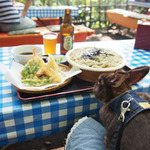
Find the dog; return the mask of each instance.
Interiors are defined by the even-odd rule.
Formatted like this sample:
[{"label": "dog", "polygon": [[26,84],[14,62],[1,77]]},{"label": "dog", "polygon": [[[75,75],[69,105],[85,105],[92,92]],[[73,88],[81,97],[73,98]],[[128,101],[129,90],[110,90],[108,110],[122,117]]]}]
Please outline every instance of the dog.
[{"label": "dog", "polygon": [[[149,67],[147,66],[142,66],[134,69],[132,69],[126,72],[121,72],[102,74],[99,76],[98,80],[94,85],[93,91],[97,99],[104,104],[101,108],[99,114],[100,112],[100,119],[102,123],[106,129],[106,133],[105,142],[106,149],[112,150],[112,141],[114,134],[114,132],[118,123],[119,122],[124,123],[124,119],[126,119],[129,112],[133,113],[132,109],[130,105],[127,109],[127,104],[131,104],[132,106],[132,98],[128,101],[125,100],[124,102],[127,102],[126,106],[121,105],[122,103],[120,101],[119,96],[123,97],[125,94],[123,93],[133,93],[138,97],[141,99],[144,99],[146,106],[147,110],[142,111],[135,116],[124,125],[123,124],[121,136],[117,139],[119,139],[119,147],[113,149],[116,150],[150,150],[150,97],[148,94],[144,93],[135,93],[131,89],[131,85],[136,83],[142,79],[147,75],[149,71]],[[118,112],[120,112],[120,116],[118,117],[114,111],[116,111],[117,110],[113,109],[111,105],[119,105],[120,102],[120,109]],[[117,103],[115,104],[111,104],[112,102],[116,100],[117,98]],[[122,110],[126,111],[122,113]]]}]

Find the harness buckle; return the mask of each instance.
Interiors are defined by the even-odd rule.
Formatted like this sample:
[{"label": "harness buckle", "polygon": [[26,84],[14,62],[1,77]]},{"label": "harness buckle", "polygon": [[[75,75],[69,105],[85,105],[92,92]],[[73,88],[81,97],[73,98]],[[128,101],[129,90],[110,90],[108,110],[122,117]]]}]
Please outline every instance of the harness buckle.
[{"label": "harness buckle", "polygon": [[118,119],[121,120],[122,120],[123,123],[125,119],[125,113],[128,111],[130,111],[130,107],[129,109],[130,105],[130,101],[124,100],[121,104],[121,111],[120,115]]}]

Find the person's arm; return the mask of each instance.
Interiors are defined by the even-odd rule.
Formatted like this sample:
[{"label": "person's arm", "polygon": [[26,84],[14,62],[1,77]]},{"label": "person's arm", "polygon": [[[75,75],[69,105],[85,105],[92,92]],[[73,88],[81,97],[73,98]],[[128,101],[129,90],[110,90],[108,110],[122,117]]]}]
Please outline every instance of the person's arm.
[{"label": "person's arm", "polygon": [[32,0],[26,0],[26,1],[23,11],[21,13],[21,17],[25,17],[28,10],[32,2]]}]

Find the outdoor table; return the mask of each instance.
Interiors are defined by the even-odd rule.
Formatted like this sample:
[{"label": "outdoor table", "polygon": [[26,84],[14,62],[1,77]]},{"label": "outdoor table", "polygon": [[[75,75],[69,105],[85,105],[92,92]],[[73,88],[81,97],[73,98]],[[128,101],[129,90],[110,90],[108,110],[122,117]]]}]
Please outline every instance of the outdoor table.
[{"label": "outdoor table", "polygon": [[[80,118],[84,116],[98,117],[99,110],[102,105],[95,97],[92,91],[87,92],[83,92],[68,94],[56,97],[46,98],[39,100],[34,101],[31,100],[27,102],[19,99],[17,95],[17,91],[9,82],[4,79],[5,75],[0,72],[0,146],[20,142],[58,133],[69,130],[76,121]],[[133,39],[131,40],[124,40],[108,41],[86,42],[82,42],[74,43],[74,48],[85,47],[89,46],[98,47],[108,48],[119,52],[123,54],[127,61],[127,66],[134,68],[143,65],[150,65],[150,51],[139,49],[134,49],[135,40]],[[11,67],[12,62],[11,53],[12,47],[0,47],[0,63],[2,63],[8,67]],[[150,94],[150,73],[145,78],[136,84],[132,86],[133,90],[140,92],[145,92]],[[57,44],[57,51],[59,54],[59,44]],[[42,44],[38,46],[40,46],[44,49]]]},{"label": "outdoor table", "polygon": [[150,8],[150,2],[138,1],[133,0],[129,0],[128,3],[128,5],[134,6],[138,6],[148,8]]},{"label": "outdoor table", "polygon": [[[50,18],[59,17],[64,17],[65,11],[66,8],[71,9],[71,16],[78,16],[78,8],[74,6],[30,6],[27,12],[26,16],[30,18],[32,17],[45,18],[52,17]],[[16,8],[19,12],[20,14],[23,9],[23,7],[16,7]]]},{"label": "outdoor table", "polygon": [[[59,17],[60,25],[62,21],[62,17],[64,17],[65,11],[65,9],[71,9],[71,16],[73,17],[78,16],[78,8],[74,6],[37,6],[39,7],[35,6],[30,6],[30,7],[27,12],[26,16],[30,18],[32,17],[36,17],[37,18],[42,22],[40,19],[41,18],[52,18]],[[23,8],[24,7],[16,7],[16,8],[19,12],[20,13],[22,12]]]}]

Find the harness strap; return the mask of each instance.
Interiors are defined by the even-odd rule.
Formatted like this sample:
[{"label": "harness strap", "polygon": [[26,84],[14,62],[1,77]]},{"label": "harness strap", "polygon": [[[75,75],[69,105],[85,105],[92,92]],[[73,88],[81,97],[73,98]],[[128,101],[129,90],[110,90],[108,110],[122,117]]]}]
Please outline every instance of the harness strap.
[{"label": "harness strap", "polygon": [[113,134],[111,140],[110,147],[109,145],[109,150],[120,150],[120,143],[123,131],[123,129],[129,121],[133,119],[136,115],[143,111],[150,109],[150,102],[147,101],[138,96],[134,91],[130,90],[125,92],[119,96],[113,99],[109,104],[109,105],[116,114],[118,116],[118,120]]},{"label": "harness strap", "polygon": [[114,132],[112,138],[109,148],[109,150],[120,150],[120,141],[122,136],[123,130],[123,126],[124,122],[123,124],[122,120],[119,119],[117,122]]}]

